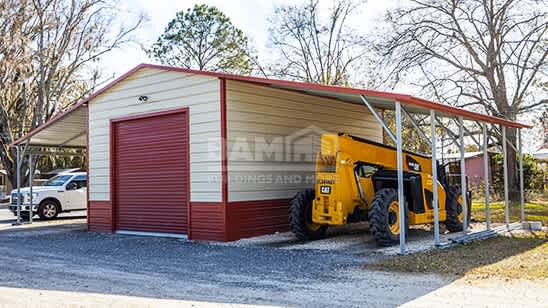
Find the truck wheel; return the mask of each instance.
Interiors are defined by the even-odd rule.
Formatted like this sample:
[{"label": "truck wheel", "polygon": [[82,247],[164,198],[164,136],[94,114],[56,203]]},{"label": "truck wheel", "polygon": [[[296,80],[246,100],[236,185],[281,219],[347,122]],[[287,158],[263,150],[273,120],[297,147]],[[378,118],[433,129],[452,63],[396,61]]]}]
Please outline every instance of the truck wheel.
[{"label": "truck wheel", "polygon": [[55,201],[51,200],[46,200],[41,203],[38,208],[38,214],[41,219],[48,220],[54,219],[58,216],[60,209],[59,211],[59,206]]},{"label": "truck wheel", "polygon": [[[397,190],[392,188],[385,188],[377,191],[369,210],[369,219],[370,229],[375,239],[376,243],[380,246],[390,246],[399,242],[400,228],[400,216]],[[405,221],[406,225],[406,229],[408,229],[407,208]]]},{"label": "truck wheel", "polygon": [[301,241],[320,239],[324,237],[327,229],[327,225],[316,224],[312,222],[312,207],[315,196],[315,192],[312,188],[307,190],[297,193],[291,202],[289,213],[289,222],[291,230],[297,237]]},{"label": "truck wheel", "polygon": [[[464,215],[462,203],[463,203],[462,197],[461,190],[459,186],[452,186],[447,189],[446,204],[446,219],[444,224],[449,232],[459,232],[463,230]],[[470,222],[471,212],[471,207],[470,200],[468,200],[467,205],[468,210],[467,217],[468,224]]]}]

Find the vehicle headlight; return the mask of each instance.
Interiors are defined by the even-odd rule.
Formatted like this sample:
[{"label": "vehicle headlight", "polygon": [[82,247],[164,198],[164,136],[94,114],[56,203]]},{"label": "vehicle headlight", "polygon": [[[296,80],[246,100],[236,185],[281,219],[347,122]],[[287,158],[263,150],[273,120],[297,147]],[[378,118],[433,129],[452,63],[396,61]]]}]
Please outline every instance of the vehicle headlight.
[{"label": "vehicle headlight", "polygon": [[[30,197],[31,195],[27,193],[23,195],[23,200],[25,200],[25,203],[29,203],[31,201]],[[38,199],[38,193],[34,193],[33,191],[32,196],[32,200],[34,201]]]}]

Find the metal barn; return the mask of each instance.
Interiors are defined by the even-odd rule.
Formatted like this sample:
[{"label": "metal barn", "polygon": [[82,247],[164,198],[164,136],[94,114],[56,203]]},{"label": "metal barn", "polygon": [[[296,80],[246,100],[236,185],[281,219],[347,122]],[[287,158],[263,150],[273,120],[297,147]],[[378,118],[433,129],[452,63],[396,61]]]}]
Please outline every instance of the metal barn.
[{"label": "metal barn", "polygon": [[[287,213],[290,199],[296,192],[312,186],[314,140],[323,132],[345,132],[383,143],[383,129],[397,146],[400,176],[403,169],[401,133],[401,118],[407,115],[412,121],[415,114],[431,116],[433,138],[428,137],[417,127],[432,149],[436,148],[435,128],[437,118],[453,118],[460,131],[453,134],[462,147],[468,135],[465,123],[475,123],[483,129],[484,145],[488,142],[487,129],[498,126],[504,136],[506,128],[522,129],[525,125],[401,94],[225,74],[146,64],[141,64],[84,100],[79,102],[14,142],[12,146],[29,145],[33,147],[69,147],[86,149],[88,159],[88,230],[92,231],[183,236],[198,240],[229,241],[288,229]],[[382,110],[395,109],[397,128],[393,133],[383,121]],[[435,160],[436,153],[434,149],[431,154]],[[403,199],[403,188],[398,198]],[[436,227],[436,239],[440,230]],[[402,253],[406,248],[403,240]]]}]

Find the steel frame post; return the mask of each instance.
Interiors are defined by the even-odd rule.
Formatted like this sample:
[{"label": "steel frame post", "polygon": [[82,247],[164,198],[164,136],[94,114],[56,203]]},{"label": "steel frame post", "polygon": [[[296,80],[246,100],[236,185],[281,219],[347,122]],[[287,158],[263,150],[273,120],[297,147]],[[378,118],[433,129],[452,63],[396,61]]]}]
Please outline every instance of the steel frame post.
[{"label": "steel frame post", "polygon": [[402,137],[402,124],[401,107],[400,103],[396,101],[395,105],[396,121],[396,137],[397,159],[397,167],[398,189],[398,199],[400,219],[400,254],[405,254],[406,250],[406,245],[405,241],[406,235],[406,230],[405,229],[406,223],[404,191],[403,180],[403,160]]},{"label": "steel frame post", "polygon": [[431,109],[430,113],[431,125],[431,148],[432,170],[432,188],[433,198],[432,202],[434,210],[434,243],[436,246],[440,244],[439,219],[438,191],[437,165],[436,148],[436,137],[437,139],[436,130],[436,122],[435,111]]},{"label": "steel frame post", "polygon": [[525,221],[524,201],[524,185],[523,164],[523,159],[522,144],[522,140],[521,129],[517,129],[518,131],[519,153],[519,166],[520,188],[520,221],[523,222]]},{"label": "steel frame post", "polygon": [[28,166],[29,172],[29,204],[29,223],[32,223],[33,219],[32,217],[33,215],[33,187],[32,183],[33,179],[33,165],[32,150],[33,149],[29,148]]},{"label": "steel frame post", "polygon": [[508,179],[507,152],[506,127],[502,125],[501,130],[502,130],[503,148],[503,167],[504,195],[505,217],[505,222],[508,229],[509,227],[509,207],[508,186]]},{"label": "steel frame post", "polygon": [[483,153],[484,173],[485,205],[486,225],[486,229],[490,231],[490,196],[489,173],[489,164],[488,147],[487,126],[487,122],[482,125],[483,129]]},{"label": "steel frame post", "polygon": [[467,232],[468,226],[468,206],[467,193],[466,176],[466,172],[464,150],[464,134],[463,121],[463,117],[459,117],[459,124],[460,158],[461,183],[461,193],[463,202],[462,207],[462,211],[464,219],[463,220],[463,231]]},{"label": "steel frame post", "polygon": [[17,225],[21,224],[21,207],[22,203],[21,198],[21,159],[20,146],[16,146],[16,174],[17,196],[17,216],[16,223]]}]

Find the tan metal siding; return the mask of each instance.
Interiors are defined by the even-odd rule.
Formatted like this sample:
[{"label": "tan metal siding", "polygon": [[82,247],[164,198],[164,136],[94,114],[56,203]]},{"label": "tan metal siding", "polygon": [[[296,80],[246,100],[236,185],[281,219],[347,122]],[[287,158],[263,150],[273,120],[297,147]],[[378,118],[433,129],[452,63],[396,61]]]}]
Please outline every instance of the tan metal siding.
[{"label": "tan metal siding", "polygon": [[[220,182],[221,159],[219,148],[216,143],[220,142],[220,94],[219,81],[216,77],[201,76],[185,73],[146,68],[143,68],[93,100],[89,104],[89,156],[90,200],[110,200],[109,151],[109,130],[110,120],[131,115],[170,110],[189,106],[190,136],[190,173],[191,201],[199,201],[216,202],[221,200],[221,186]],[[146,102],[138,102],[138,96],[147,95],[150,99]]]},{"label": "tan metal siding", "polygon": [[[307,176],[313,175],[314,166],[311,160],[305,161],[300,160],[290,161],[284,159],[290,151],[288,147],[308,149],[313,147],[310,142],[319,142],[315,137],[323,132],[345,132],[380,142],[382,141],[382,129],[365,106],[341,102],[333,99],[318,97],[296,92],[277,89],[235,81],[227,81],[227,114],[229,201],[239,201],[281,199],[290,198],[297,192],[308,187],[312,187],[312,183],[306,182]],[[272,153],[268,152],[265,160],[262,151],[256,151],[256,146],[274,150]],[[314,153],[308,153],[308,157],[312,157]],[[294,176],[301,176],[300,181]],[[273,159],[270,154],[276,155]]]}]

